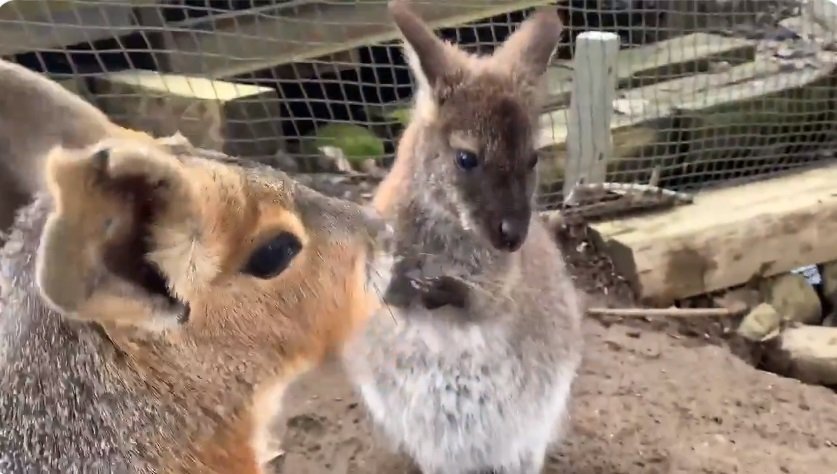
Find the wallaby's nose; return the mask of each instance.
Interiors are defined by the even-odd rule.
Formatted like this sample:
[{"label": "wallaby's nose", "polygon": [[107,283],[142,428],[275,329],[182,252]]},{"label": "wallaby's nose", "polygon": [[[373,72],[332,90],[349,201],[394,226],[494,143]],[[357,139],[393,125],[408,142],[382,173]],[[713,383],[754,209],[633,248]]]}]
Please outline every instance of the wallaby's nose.
[{"label": "wallaby's nose", "polygon": [[513,252],[520,248],[525,237],[525,233],[526,229],[518,223],[511,219],[503,219],[500,224],[499,233],[503,248],[511,252]]}]

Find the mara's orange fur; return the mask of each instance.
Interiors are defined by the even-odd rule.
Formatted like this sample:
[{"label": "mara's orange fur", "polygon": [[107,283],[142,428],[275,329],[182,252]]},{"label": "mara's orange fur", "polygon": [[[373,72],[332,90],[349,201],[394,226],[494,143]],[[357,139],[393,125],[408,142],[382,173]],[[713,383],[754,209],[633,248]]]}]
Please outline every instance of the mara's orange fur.
[{"label": "mara's orange fur", "polygon": [[[14,423],[15,438],[0,440],[0,452],[13,452],[12,466],[36,466],[51,473],[68,462],[84,471],[94,460],[69,452],[32,455],[15,439],[58,439],[64,433],[83,433],[77,445],[113,445],[119,460],[141,472],[213,473],[259,473],[269,454],[270,423],[279,408],[282,391],[298,374],[320,363],[342,345],[379,306],[377,273],[371,263],[386,254],[391,231],[382,219],[354,204],[324,196],[297,183],[277,170],[193,148],[183,138],[158,138],[102,122],[83,105],[69,111],[99,126],[54,145],[44,157],[20,155],[31,166],[40,161],[42,178],[51,200],[37,252],[21,233],[36,223],[21,219],[13,229],[10,246],[24,241],[22,254],[0,256],[0,265],[18,272],[0,318],[0,338],[0,342],[27,348],[0,369],[0,424]],[[79,408],[65,405],[74,395],[45,390],[31,395],[31,402],[47,409],[30,413],[26,396],[4,401],[2,393],[23,393],[32,382],[60,390],[67,380],[90,377],[89,371],[74,372],[74,362],[93,358],[97,367],[88,385],[108,392],[119,386],[126,394],[117,399],[84,399],[79,402],[96,407],[108,426],[62,426],[60,416]],[[94,343],[56,346],[2,329],[3,321],[38,326],[56,317],[62,321],[57,330]],[[122,438],[95,439],[111,429],[140,440],[123,445]],[[44,418],[54,418],[57,426],[48,433],[36,432]],[[49,362],[58,356],[70,359],[69,369]],[[57,102],[74,103],[58,93]],[[42,199],[29,207],[44,206]]]}]

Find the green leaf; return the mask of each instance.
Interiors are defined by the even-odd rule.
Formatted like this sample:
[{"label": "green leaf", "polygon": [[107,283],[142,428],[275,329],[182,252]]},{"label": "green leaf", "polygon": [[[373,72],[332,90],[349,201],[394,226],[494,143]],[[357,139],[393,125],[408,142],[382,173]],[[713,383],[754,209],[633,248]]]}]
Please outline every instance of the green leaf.
[{"label": "green leaf", "polygon": [[319,147],[328,146],[333,146],[341,149],[350,162],[358,162],[370,158],[377,158],[385,154],[384,141],[368,129],[359,125],[338,123],[331,123],[319,128],[314,135],[314,139],[306,142],[310,147],[308,152],[315,152]]}]

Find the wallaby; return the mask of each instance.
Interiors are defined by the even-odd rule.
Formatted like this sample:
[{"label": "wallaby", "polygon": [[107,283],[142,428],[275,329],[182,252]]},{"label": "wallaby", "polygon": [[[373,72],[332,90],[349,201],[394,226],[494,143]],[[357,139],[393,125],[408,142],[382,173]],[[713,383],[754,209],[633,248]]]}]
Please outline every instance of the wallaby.
[{"label": "wallaby", "polygon": [[377,288],[385,286],[392,229],[373,211],[313,191],[268,167],[193,148],[183,139],[154,139],[140,132],[121,131],[95,110],[56,88],[48,79],[9,63],[0,63],[0,137],[6,147],[4,170],[30,178],[35,200],[19,212],[0,258],[0,473],[260,473],[270,457],[271,418],[279,409],[282,392],[295,376],[340,350],[343,343],[381,305]]},{"label": "wallaby", "polygon": [[395,163],[373,198],[373,205],[394,224],[398,263],[384,301],[391,304],[385,316],[372,318],[357,340],[351,341],[344,358],[348,371],[381,433],[412,457],[424,474],[494,472],[530,474],[541,472],[548,447],[563,435],[571,386],[581,359],[581,302],[552,236],[533,212],[537,156],[535,146],[543,76],[561,35],[562,24],[554,10],[540,11],[523,23],[492,55],[476,56],[438,38],[405,2],[397,0],[389,3],[390,14],[405,40],[406,57],[418,84],[411,119],[399,142]]}]

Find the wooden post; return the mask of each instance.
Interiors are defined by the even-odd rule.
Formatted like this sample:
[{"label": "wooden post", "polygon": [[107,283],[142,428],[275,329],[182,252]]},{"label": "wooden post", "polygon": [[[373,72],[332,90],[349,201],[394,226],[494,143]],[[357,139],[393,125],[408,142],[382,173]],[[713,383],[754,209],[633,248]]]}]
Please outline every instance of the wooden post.
[{"label": "wooden post", "polygon": [[616,85],[616,62],[619,49],[619,37],[615,33],[593,31],[582,33],[577,37],[573,65],[574,70],[568,120],[567,141],[568,156],[565,170],[564,193],[565,203],[574,186],[580,182],[589,183],[600,183],[604,181],[607,167],[607,160],[611,154],[612,142],[610,129],[613,104]]}]

